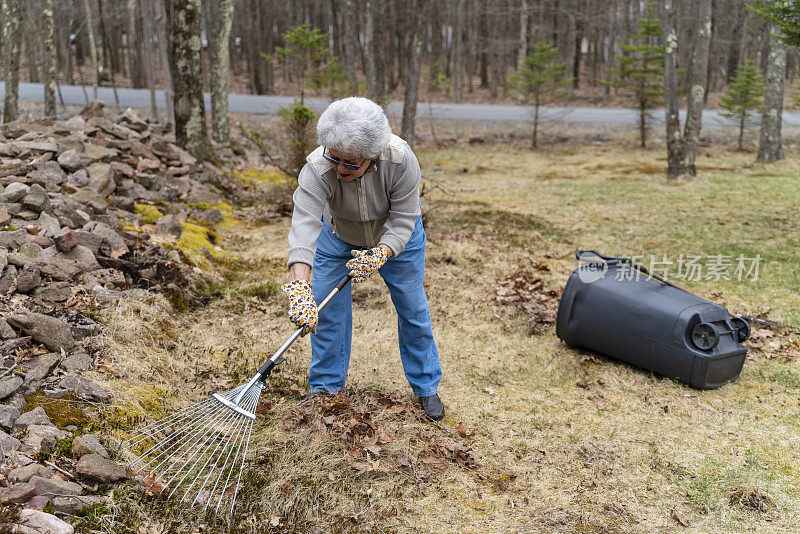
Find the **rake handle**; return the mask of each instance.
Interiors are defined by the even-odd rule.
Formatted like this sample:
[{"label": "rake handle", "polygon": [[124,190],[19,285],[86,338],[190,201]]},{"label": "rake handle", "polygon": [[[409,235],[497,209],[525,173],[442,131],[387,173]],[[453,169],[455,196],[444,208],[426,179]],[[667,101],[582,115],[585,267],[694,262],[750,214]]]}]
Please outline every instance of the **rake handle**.
[{"label": "rake handle", "polygon": [[[262,381],[268,377],[274,367],[278,365],[284,361],[281,357],[293,342],[303,335],[304,327],[298,327],[293,333],[273,355],[273,356],[262,365],[258,372],[261,376]],[[344,276],[318,306],[318,312],[322,310],[347,284],[351,280],[351,276],[348,274]]]}]

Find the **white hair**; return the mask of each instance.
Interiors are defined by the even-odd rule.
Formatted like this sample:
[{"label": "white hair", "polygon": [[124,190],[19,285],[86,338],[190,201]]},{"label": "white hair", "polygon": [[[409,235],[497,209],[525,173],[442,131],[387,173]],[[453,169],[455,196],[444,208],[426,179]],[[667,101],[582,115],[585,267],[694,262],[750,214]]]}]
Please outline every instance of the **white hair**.
[{"label": "white hair", "polygon": [[391,129],[383,109],[376,103],[366,98],[358,97],[349,97],[331,103],[321,115],[317,124],[317,132],[319,144],[338,151],[344,154],[369,159],[375,159],[384,151],[390,142],[391,134]]}]

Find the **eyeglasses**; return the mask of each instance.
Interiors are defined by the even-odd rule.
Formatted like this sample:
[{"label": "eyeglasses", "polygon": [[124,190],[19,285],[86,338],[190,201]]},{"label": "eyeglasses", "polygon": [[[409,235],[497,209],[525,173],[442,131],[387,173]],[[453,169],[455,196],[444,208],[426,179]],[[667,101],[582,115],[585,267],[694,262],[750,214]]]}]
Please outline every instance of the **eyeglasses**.
[{"label": "eyeglasses", "polygon": [[364,162],[357,164],[350,163],[334,157],[325,153],[328,149],[324,147],[323,153],[323,157],[330,162],[337,166],[341,165],[348,169],[352,170],[356,170],[360,169]]}]

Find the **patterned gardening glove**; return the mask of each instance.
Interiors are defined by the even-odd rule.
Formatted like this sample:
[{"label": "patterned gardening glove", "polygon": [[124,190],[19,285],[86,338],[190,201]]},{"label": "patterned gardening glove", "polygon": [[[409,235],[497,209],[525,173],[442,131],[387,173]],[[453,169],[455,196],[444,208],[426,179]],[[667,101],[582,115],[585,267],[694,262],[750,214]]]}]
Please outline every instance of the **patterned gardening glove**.
[{"label": "patterned gardening glove", "polygon": [[294,280],[281,286],[282,290],[289,299],[290,305],[289,318],[296,326],[304,328],[303,335],[309,332],[315,333],[318,322],[318,309],[313,297],[311,283],[306,280]]},{"label": "patterned gardening glove", "polygon": [[367,250],[352,250],[351,254],[355,257],[346,263],[346,266],[350,271],[353,283],[363,282],[378,270],[386,261],[389,255],[381,246]]}]

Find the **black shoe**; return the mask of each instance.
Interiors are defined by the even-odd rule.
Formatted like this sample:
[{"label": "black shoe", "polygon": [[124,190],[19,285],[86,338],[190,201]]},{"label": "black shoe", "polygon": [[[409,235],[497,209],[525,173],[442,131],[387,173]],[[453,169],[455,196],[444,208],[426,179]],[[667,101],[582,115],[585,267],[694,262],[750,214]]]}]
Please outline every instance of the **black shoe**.
[{"label": "black shoe", "polygon": [[436,421],[441,420],[444,416],[445,411],[442,403],[437,394],[424,397],[418,397],[426,416],[430,419]]}]

